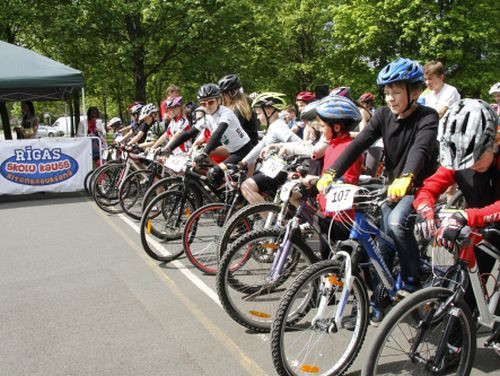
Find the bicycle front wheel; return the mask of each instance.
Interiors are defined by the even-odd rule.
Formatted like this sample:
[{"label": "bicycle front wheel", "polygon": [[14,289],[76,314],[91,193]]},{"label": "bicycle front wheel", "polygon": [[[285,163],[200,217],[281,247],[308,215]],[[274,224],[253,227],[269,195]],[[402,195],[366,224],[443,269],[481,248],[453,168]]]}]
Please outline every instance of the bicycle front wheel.
[{"label": "bicycle front wheel", "polygon": [[[189,261],[198,269],[207,274],[216,275],[218,268],[218,264],[219,258],[217,254],[217,246],[230,206],[223,203],[212,203],[204,206],[196,210],[188,220],[184,229],[183,238],[184,250]],[[251,229],[251,223],[247,220],[242,223],[245,228],[247,234]]]},{"label": "bicycle front wheel", "polygon": [[[419,291],[406,298],[391,310],[380,326],[377,334],[368,348],[368,356],[363,367],[362,376],[381,375],[444,375],[469,375],[471,370],[476,348],[476,337],[474,324],[469,308],[464,302],[444,308],[443,303],[453,294],[451,290],[439,287],[431,287]],[[457,319],[447,340],[444,357],[439,364],[435,364],[437,350],[446,326],[451,315]]]},{"label": "bicycle front wheel", "polygon": [[[274,367],[280,375],[340,375],[346,371],[355,359],[360,350],[365,337],[368,324],[368,300],[365,286],[358,277],[353,277],[349,293],[344,301],[340,298],[344,284],[341,264],[335,261],[328,260],[319,262],[304,270],[287,290],[280,303],[271,331],[271,344]],[[343,307],[344,311],[340,326],[335,321],[335,314]]]},{"label": "bicycle front wheel", "polygon": [[253,231],[238,239],[226,253],[221,261],[216,279],[216,285],[219,298],[224,309],[238,323],[256,332],[268,332],[275,315],[281,296],[299,273],[317,260],[309,246],[298,236],[290,239],[291,245],[287,256],[283,258],[283,263],[279,268],[274,261],[281,242],[281,231],[277,229],[260,229]]},{"label": "bicycle front wheel", "polygon": [[143,214],[140,225],[140,234],[142,246],[147,254],[154,259],[160,261],[170,261],[177,258],[183,253],[182,234],[185,224],[195,209],[195,205],[189,197],[182,192],[174,190],[165,192],[155,197],[148,205]]}]

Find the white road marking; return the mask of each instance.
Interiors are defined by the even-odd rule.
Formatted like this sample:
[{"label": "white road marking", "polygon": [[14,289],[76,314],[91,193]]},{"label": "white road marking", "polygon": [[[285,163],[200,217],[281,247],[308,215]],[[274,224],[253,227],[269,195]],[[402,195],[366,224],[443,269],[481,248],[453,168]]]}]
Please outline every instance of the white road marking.
[{"label": "white road marking", "polygon": [[[179,260],[175,260],[170,263],[173,265],[182,273],[197,287],[204,293],[220,307],[222,307],[217,294],[197,276],[183,265]],[[119,214],[118,217],[120,218],[140,235],[140,229],[138,225],[132,221],[124,214]],[[153,239],[151,243],[160,253],[165,254],[164,248],[162,247]]]}]

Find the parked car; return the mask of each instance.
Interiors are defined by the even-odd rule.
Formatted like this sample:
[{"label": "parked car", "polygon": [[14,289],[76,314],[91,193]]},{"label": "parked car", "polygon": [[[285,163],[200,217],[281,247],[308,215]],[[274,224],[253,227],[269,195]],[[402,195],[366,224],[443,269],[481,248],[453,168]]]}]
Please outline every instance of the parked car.
[{"label": "parked car", "polygon": [[60,137],[64,136],[64,132],[62,130],[58,130],[55,126],[41,124],[38,128],[37,136],[38,138],[45,137]]},{"label": "parked car", "polygon": [[[59,130],[63,132],[65,136],[70,137],[71,133],[71,119],[68,115],[64,117],[59,117],[53,124],[54,127]],[[78,127],[78,123],[74,125],[75,127],[75,134],[77,131]],[[84,119],[85,118],[84,116],[80,116],[80,121]]]}]

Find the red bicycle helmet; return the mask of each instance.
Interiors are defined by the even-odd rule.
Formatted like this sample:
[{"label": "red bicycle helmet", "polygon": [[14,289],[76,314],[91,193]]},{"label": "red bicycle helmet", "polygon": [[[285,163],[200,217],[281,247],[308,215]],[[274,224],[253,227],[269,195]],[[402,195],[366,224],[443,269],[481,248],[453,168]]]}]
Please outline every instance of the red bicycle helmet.
[{"label": "red bicycle helmet", "polygon": [[295,96],[296,101],[300,101],[305,102],[307,103],[312,101],[315,100],[315,94],[309,91],[301,91]]},{"label": "red bicycle helmet", "polygon": [[374,101],[375,98],[373,94],[369,92],[366,92],[361,95],[358,100],[360,102],[370,102]]}]

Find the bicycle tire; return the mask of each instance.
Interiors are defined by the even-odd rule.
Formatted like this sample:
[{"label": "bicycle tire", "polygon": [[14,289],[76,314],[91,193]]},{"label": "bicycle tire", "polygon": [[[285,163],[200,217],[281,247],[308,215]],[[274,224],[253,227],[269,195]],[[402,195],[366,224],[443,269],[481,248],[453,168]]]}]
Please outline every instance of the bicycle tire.
[{"label": "bicycle tire", "polygon": [[[431,372],[428,364],[423,364],[425,360],[429,362],[434,354],[431,349],[440,342],[442,330],[440,326],[447,318],[447,312],[439,317],[430,317],[428,343],[419,347],[418,358],[412,360],[409,356],[412,344],[414,344],[418,329],[415,328],[420,324],[414,317],[420,317],[420,312],[431,312],[434,304],[439,305],[453,294],[451,290],[439,287],[431,287],[419,291],[406,298],[390,311],[379,327],[377,334],[369,345],[367,353],[372,354],[365,360],[362,371],[362,376],[370,376],[378,374],[377,371],[387,374],[401,375],[414,373],[405,373],[409,367],[421,367],[420,372],[431,375],[440,374],[447,371],[446,369]],[[455,311],[462,331],[462,339],[460,357],[457,368],[450,374],[469,375],[473,364],[476,345],[476,334],[471,313],[467,305],[463,301],[453,306],[459,309]],[[381,358],[395,363],[391,371],[391,363],[379,364]],[[387,343],[388,349],[388,355],[382,356]],[[402,349],[399,357],[395,353],[398,349]],[[423,352],[428,353],[428,359],[425,359]],[[408,333],[404,331],[404,326],[408,326]],[[409,350],[405,351],[405,342]],[[425,333],[419,333],[424,337]]]},{"label": "bicycle tire", "polygon": [[[266,277],[271,267],[275,252],[274,251],[279,246],[281,233],[280,229],[257,229],[238,239],[225,254],[221,261],[216,278],[216,287],[219,298],[224,309],[234,321],[256,332],[269,332],[280,299],[286,288],[303,269],[317,261],[313,252],[300,236],[291,237],[292,245],[282,272],[275,282],[267,283]],[[256,246],[252,247],[251,242],[255,242]]]},{"label": "bicycle tire", "polygon": [[142,216],[142,200],[145,193],[151,185],[155,172],[147,169],[143,169],[132,172],[124,180],[119,191],[119,197],[120,205],[124,213],[128,215],[131,219],[140,220]]},{"label": "bicycle tire", "polygon": [[[368,298],[365,284],[354,275],[347,304],[352,303],[349,312],[355,320],[354,328],[346,329],[344,325],[348,316],[344,315],[342,327],[337,327],[334,323],[334,318],[340,302],[339,296],[342,290],[342,267],[339,262],[330,260],[318,262],[304,270],[294,281],[282,298],[273,323],[271,333],[271,347],[274,366],[280,376],[299,375],[315,373],[321,375],[341,375],[347,371],[357,357],[365,338],[368,325]],[[316,317],[322,297],[331,294],[324,309],[325,314],[320,318]],[[333,280],[332,292],[323,289],[327,280]],[[303,307],[301,314],[290,314],[290,310],[296,307]],[[347,346],[341,346],[342,340],[349,336]],[[299,345],[301,338],[305,341],[303,345]]]},{"label": "bicycle tire", "polygon": [[90,195],[90,190],[89,186],[90,176],[97,170],[92,169],[85,175],[83,184],[85,192],[89,195]]},{"label": "bicycle tire", "polygon": [[[179,257],[184,251],[182,244],[182,231],[187,220],[185,217],[189,217],[195,210],[194,204],[189,197],[184,195],[183,192],[175,190],[169,190],[157,196],[151,201],[143,214],[140,224],[140,233],[141,243],[146,253],[152,258],[158,261],[171,261]],[[181,206],[183,196],[185,199],[184,207]],[[181,223],[176,223],[178,219]],[[181,218],[177,219],[178,214]]]},{"label": "bicycle tire", "polygon": [[[185,226],[183,233],[183,240],[184,250],[189,261],[197,268],[206,274],[213,275],[217,274],[219,258],[217,252],[217,246],[223,226],[227,220],[226,216],[230,209],[229,205],[222,203],[211,203],[198,208],[190,217]],[[251,228],[250,220],[244,220],[247,234]]]},{"label": "bicycle tire", "polygon": [[118,195],[120,183],[122,181],[125,168],[125,163],[115,164],[108,165],[99,172],[95,177],[93,184],[93,197],[99,207],[106,212],[112,214],[117,214],[122,211],[120,204]]},{"label": "bicycle tire", "polygon": [[281,209],[280,205],[269,202],[265,202],[263,203],[258,203],[246,206],[234,213],[224,226],[218,243],[216,252],[219,258],[222,258],[224,254],[232,242],[236,240],[242,235],[246,234],[248,232],[241,231],[241,224],[249,220],[252,222],[253,230],[257,229],[257,222],[255,218],[259,219],[260,217],[259,213],[266,212],[279,213]]},{"label": "bicycle tire", "polygon": [[118,160],[111,160],[107,162],[107,163],[100,166],[95,169],[91,170],[89,174],[90,174],[88,178],[86,183],[84,183],[87,191],[88,188],[88,192],[91,197],[95,196],[94,195],[93,192],[93,188],[94,180],[98,173],[104,169],[106,167],[111,164],[116,164],[123,163],[122,161]]},{"label": "bicycle tire", "polygon": [[167,176],[153,183],[149,188],[144,195],[141,205],[141,212],[143,213],[148,205],[151,201],[153,199],[160,194],[170,189],[177,188],[182,182],[182,178],[179,176]]}]

